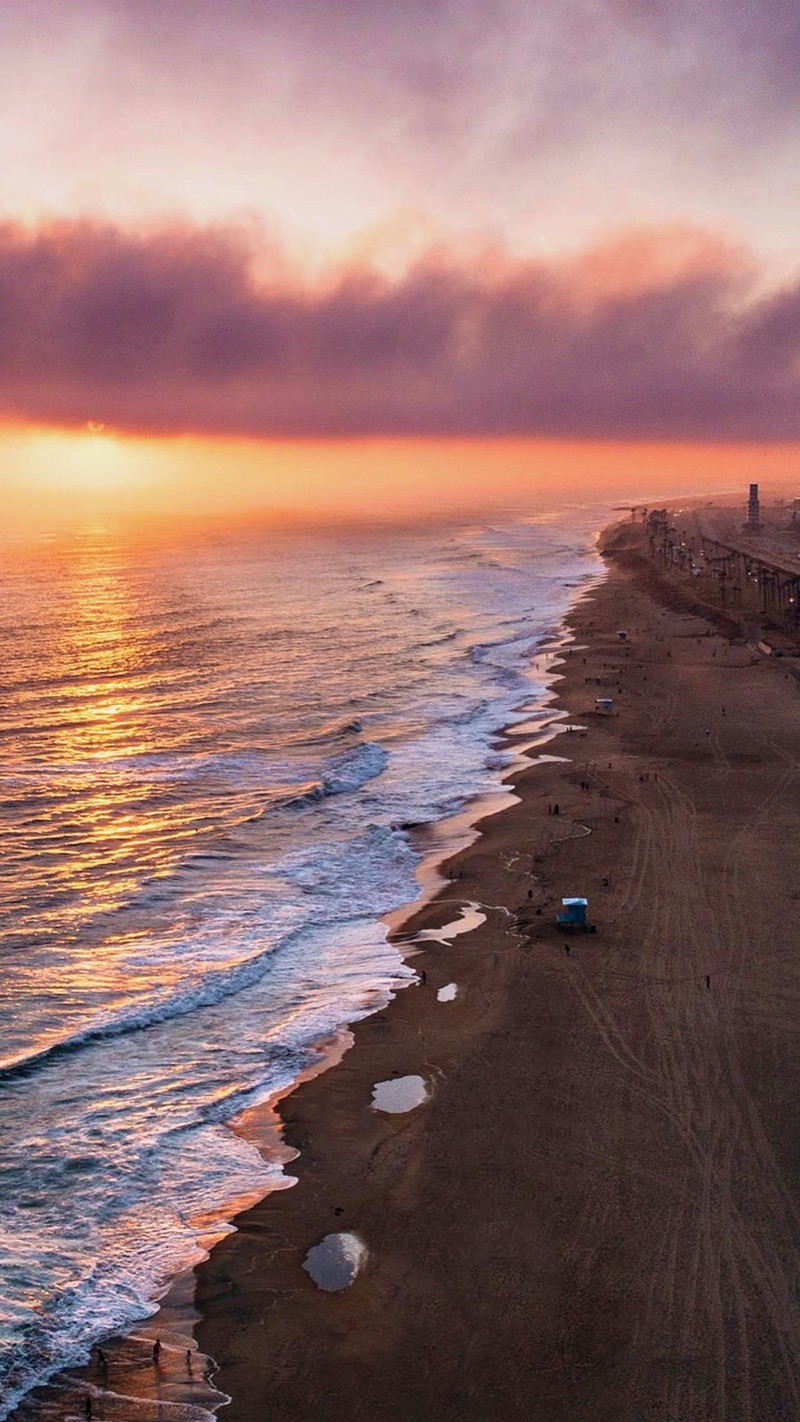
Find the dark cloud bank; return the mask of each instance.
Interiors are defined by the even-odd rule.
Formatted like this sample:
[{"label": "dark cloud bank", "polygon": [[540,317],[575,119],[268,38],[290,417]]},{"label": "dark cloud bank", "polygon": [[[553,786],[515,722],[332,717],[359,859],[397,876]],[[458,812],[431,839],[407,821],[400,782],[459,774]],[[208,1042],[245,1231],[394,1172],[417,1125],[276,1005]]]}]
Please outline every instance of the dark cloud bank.
[{"label": "dark cloud bank", "polygon": [[678,263],[653,258],[671,247],[670,234],[633,244],[623,257],[566,262],[514,261],[498,255],[461,263],[435,252],[394,281],[366,269],[350,269],[321,287],[289,280],[284,262],[238,231],[183,228],[134,236],[108,225],[63,222],[32,233],[11,223],[0,226],[0,414],[7,418],[74,426],[95,418],[120,429],[153,433],[191,432],[272,437],[431,435],[780,440],[800,438],[800,284],[758,298],[740,263],[710,249]]}]

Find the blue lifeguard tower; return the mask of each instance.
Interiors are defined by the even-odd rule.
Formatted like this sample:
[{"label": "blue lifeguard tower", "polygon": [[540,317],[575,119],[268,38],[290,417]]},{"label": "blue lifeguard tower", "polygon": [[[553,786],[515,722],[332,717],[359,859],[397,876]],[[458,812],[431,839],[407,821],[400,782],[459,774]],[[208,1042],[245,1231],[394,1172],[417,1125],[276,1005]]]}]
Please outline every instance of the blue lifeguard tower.
[{"label": "blue lifeguard tower", "polygon": [[577,896],[562,897],[562,911],[557,916],[557,924],[560,929],[582,932],[594,932],[596,927],[587,921],[588,900],[584,897]]}]

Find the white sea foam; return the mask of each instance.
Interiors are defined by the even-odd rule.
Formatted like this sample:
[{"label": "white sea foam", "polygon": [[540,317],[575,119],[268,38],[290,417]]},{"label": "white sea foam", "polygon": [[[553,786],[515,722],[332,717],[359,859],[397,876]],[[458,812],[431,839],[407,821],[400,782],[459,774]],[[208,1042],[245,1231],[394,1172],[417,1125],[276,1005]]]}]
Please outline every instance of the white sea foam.
[{"label": "white sea foam", "polygon": [[[98,1337],[145,1316],[167,1277],[197,1257],[206,1223],[281,1182],[280,1163],[266,1160],[224,1125],[240,1110],[286,1088],[315,1057],[315,1043],[385,1002],[413,977],[375,917],[417,895],[409,827],[457,811],[468,797],[497,789],[509,755],[493,739],[501,725],[534,721],[544,685],[528,670],[531,652],[557,625],[574,587],[598,572],[589,534],[604,518],[589,514],[558,520],[341,539],[268,534],[249,540],[131,551],[103,534],[78,541],[71,552],[0,566],[4,703],[0,711],[0,961],[9,1011],[1,1022],[4,1062],[17,1069],[0,1079],[0,1418],[37,1379],[85,1356]],[[479,921],[475,906],[438,932],[450,941]]]}]

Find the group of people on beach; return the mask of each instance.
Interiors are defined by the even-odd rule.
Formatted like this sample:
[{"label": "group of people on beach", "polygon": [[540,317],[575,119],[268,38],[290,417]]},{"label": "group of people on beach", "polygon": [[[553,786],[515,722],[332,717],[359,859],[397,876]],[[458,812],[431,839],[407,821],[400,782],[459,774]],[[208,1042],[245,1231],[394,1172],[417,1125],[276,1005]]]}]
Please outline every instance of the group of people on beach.
[{"label": "group of people on beach", "polygon": [[[98,1348],[96,1362],[103,1389],[107,1386],[110,1365],[108,1356],[103,1349]],[[163,1350],[161,1339],[157,1336],[152,1347],[152,1359],[153,1365],[157,1370],[160,1365],[161,1354]],[[88,1422],[91,1422],[93,1414],[93,1399],[92,1394],[86,1394],[84,1405],[84,1415]],[[191,1349],[187,1348],[185,1354],[185,1364],[187,1373],[193,1376],[193,1354]]]}]

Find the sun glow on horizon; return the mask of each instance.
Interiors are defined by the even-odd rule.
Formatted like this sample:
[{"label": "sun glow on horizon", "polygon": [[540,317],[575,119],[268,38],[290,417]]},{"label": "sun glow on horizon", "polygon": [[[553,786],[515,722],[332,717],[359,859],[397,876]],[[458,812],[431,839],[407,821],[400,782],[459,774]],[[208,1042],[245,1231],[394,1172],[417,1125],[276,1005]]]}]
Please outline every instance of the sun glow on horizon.
[{"label": "sun glow on horizon", "polygon": [[511,509],[606,498],[643,498],[727,490],[754,480],[788,485],[800,461],[800,445],[711,445],[531,439],[384,439],[274,442],[250,439],[138,436],[119,433],[93,420],[94,429],[0,428],[0,466],[6,531],[22,536],[101,522],[168,526],[171,522],[254,523],[267,520],[309,523],[431,520],[504,507]]},{"label": "sun glow on horizon", "polygon": [[112,496],[117,491],[136,486],[144,489],[150,481],[146,465],[136,450],[134,442],[107,430],[102,422],[90,421],[84,430],[73,432],[39,432],[32,439],[30,453],[34,466],[40,467],[42,479],[56,486],[68,486],[80,491],[105,492]]}]

